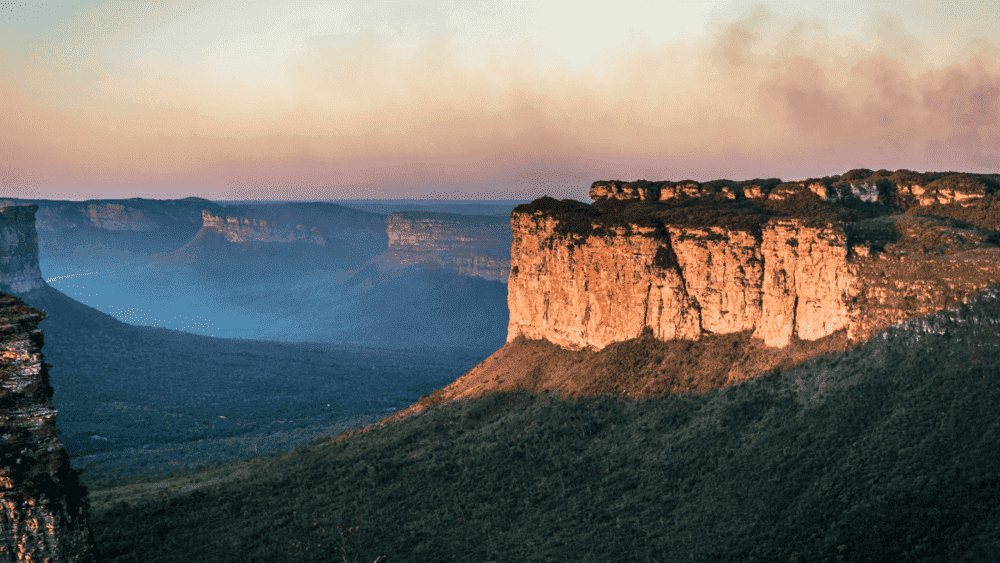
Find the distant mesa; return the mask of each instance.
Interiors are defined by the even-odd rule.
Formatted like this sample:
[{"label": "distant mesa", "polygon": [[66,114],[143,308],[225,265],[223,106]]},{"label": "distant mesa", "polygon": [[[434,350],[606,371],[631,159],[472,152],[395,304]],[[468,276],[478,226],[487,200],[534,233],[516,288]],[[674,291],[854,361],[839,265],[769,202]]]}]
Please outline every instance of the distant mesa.
[{"label": "distant mesa", "polygon": [[155,222],[148,220],[141,211],[121,204],[109,203],[102,204],[91,204],[87,206],[87,213],[92,224],[99,228],[107,230],[125,230],[146,231],[155,230],[158,226]]},{"label": "distant mesa", "polygon": [[461,274],[506,283],[510,269],[509,250],[512,242],[509,218],[505,217],[479,216],[417,211],[402,211],[389,214],[387,219],[388,253],[402,264],[421,264],[432,263],[457,270]]},{"label": "distant mesa", "polygon": [[227,241],[239,243],[253,241],[287,243],[297,241],[326,246],[327,240],[316,226],[305,226],[301,224],[291,225],[280,225],[276,222],[256,218],[214,215],[209,210],[202,210],[203,229],[221,234]]}]

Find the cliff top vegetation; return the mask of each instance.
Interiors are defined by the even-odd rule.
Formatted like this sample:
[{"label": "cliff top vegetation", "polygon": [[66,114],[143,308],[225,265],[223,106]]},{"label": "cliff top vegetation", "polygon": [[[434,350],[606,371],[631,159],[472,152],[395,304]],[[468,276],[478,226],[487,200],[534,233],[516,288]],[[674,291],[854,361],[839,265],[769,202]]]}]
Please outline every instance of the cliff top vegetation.
[{"label": "cliff top vegetation", "polygon": [[779,218],[792,218],[811,224],[836,223],[849,224],[901,213],[947,217],[972,226],[995,230],[1000,229],[1000,174],[973,174],[954,172],[934,172],[920,173],[903,169],[892,172],[884,170],[855,169],[839,175],[788,182],[776,178],[735,181],[724,179],[702,182],[692,181],[597,181],[591,186],[592,205],[568,199],[559,201],[547,196],[516,207],[511,214],[535,214],[558,219],[557,233],[581,236],[613,236],[617,232],[629,233],[635,227],[659,227],[665,225],[735,229],[758,234],[766,222]]}]

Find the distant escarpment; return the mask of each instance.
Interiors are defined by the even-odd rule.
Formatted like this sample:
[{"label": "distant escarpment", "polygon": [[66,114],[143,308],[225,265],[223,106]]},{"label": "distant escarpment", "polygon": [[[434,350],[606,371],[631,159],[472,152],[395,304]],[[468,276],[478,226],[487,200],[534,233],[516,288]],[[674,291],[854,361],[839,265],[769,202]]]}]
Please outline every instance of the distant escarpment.
[{"label": "distant escarpment", "polygon": [[506,283],[510,269],[511,232],[508,219],[504,217],[478,216],[418,211],[401,211],[390,214],[387,219],[388,253],[404,264],[435,263],[463,274]]},{"label": "distant escarpment", "polygon": [[96,246],[102,254],[115,249],[144,254],[174,250],[192,238],[201,226],[201,209],[206,208],[216,211],[223,208],[207,200],[196,198],[188,198],[180,200],[120,199],[77,201],[43,200],[25,200],[8,198],[0,201],[0,206],[37,206],[36,221],[39,249],[44,254],[72,254],[76,252],[92,255]]},{"label": "distant escarpment", "polygon": [[173,253],[175,257],[183,261],[200,261],[232,258],[245,259],[249,253],[259,257],[270,257],[278,261],[305,259],[318,266],[349,267],[360,263],[385,250],[387,242],[385,216],[326,203],[281,203],[228,206],[218,213],[206,208],[201,211],[202,227],[188,243]]},{"label": "distant escarpment", "polygon": [[77,475],[70,467],[68,456],[56,434],[55,420],[56,412],[51,406],[52,389],[41,352],[43,342],[42,333],[36,326],[46,317],[44,313],[28,307],[16,297],[0,293],[0,410],[2,414],[3,439],[0,448],[0,561],[18,561],[85,562],[93,560],[94,548],[88,525],[88,503],[85,490],[79,483]]}]

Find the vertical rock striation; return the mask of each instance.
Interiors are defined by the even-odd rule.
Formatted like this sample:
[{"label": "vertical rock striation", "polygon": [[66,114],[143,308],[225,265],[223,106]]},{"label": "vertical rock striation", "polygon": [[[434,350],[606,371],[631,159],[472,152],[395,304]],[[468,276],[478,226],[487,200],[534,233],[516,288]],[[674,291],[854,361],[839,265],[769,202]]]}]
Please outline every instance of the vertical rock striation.
[{"label": "vertical rock striation", "polygon": [[261,242],[272,242],[285,243],[298,241],[325,246],[328,242],[317,227],[299,224],[293,225],[281,225],[276,222],[255,218],[213,215],[209,210],[203,210],[203,230],[213,231],[220,234],[229,242],[241,243],[254,241]]},{"label": "vertical rock striation", "polygon": [[390,214],[387,219],[388,252],[403,264],[414,264],[432,262],[447,268],[457,269],[460,274],[481,277],[488,280],[506,282],[510,268],[509,251],[511,247],[511,237],[508,219],[500,217],[464,215],[459,214],[415,211],[401,211]]},{"label": "vertical rock striation", "polygon": [[768,224],[762,233],[761,250],[765,267],[760,292],[762,306],[760,320],[755,327],[755,335],[763,340],[767,346],[784,347],[795,337],[805,340],[815,340],[848,326],[848,304],[856,287],[856,278],[847,258],[847,238],[842,226],[830,224],[817,227],[804,226],[799,220],[776,220]]},{"label": "vertical rock striation", "polygon": [[28,307],[16,297],[0,293],[0,405],[3,440],[0,444],[0,562],[93,562],[93,547],[88,525],[88,501],[74,471],[70,468],[68,456],[56,434],[55,422],[56,412],[51,406],[52,389],[41,352],[43,341],[42,331],[35,327],[46,317],[44,313]]},{"label": "vertical rock striation", "polygon": [[35,212],[39,209],[37,205],[13,205],[0,208],[0,291],[15,293],[23,293],[42,287],[44,283],[39,266],[38,239],[35,227]]},{"label": "vertical rock striation", "polygon": [[[1000,281],[1000,250],[996,231],[949,219],[959,208],[987,217],[1000,184],[993,175],[855,170],[839,176],[786,183],[776,179],[735,182],[595,182],[590,190],[594,205],[543,198],[515,208],[511,215],[512,265],[508,288],[508,343],[520,336],[547,340],[569,350],[602,349],[612,343],[637,338],[648,328],[658,340],[699,340],[703,335],[748,332],[769,347],[785,347],[797,340],[813,341],[841,331],[850,340],[863,340],[889,325],[960,303]],[[923,218],[924,205],[944,206],[951,215]]]}]

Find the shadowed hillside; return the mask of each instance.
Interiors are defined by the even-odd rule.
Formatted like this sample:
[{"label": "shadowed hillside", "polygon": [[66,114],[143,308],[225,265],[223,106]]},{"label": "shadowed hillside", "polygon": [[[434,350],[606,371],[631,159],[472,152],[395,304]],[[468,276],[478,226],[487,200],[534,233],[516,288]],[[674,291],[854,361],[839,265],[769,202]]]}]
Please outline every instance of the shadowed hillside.
[{"label": "shadowed hillside", "polygon": [[288,449],[323,436],[330,436],[413,403],[423,392],[446,383],[484,358],[489,351],[456,350],[386,349],[343,345],[273,342],[214,338],[159,328],[128,325],[80,303],[47,285],[19,296],[33,307],[44,310],[49,317],[39,324],[45,335],[45,354],[55,392],[53,405],[59,412],[59,430],[74,467],[81,470],[85,479],[99,481],[193,467],[212,461],[232,460]]},{"label": "shadowed hillside", "polygon": [[573,561],[736,562],[759,561],[879,562],[987,561],[1000,549],[1000,438],[996,407],[1000,402],[1000,303],[994,290],[968,304],[885,331],[866,344],[722,390],[639,399],[605,395],[578,399],[518,391],[444,403],[413,416],[354,437],[320,441],[288,453],[209,468],[198,473],[92,488],[95,537],[109,561],[371,561],[384,554],[388,561]]}]

